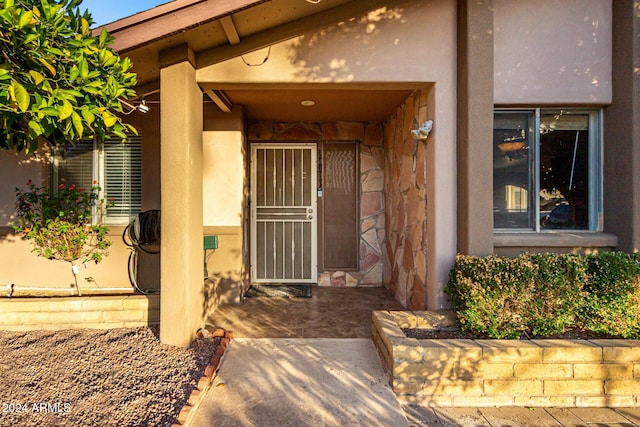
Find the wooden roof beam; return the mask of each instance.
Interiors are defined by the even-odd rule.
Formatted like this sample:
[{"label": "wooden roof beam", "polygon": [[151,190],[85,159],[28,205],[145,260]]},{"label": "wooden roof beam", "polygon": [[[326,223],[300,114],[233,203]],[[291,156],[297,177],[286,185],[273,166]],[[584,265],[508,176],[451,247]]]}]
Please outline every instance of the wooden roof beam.
[{"label": "wooden roof beam", "polygon": [[211,99],[223,112],[227,113],[231,112],[233,104],[231,102],[222,91],[208,88],[204,91]]},{"label": "wooden roof beam", "polygon": [[240,43],[240,39],[236,29],[235,25],[231,16],[227,15],[220,19],[221,24],[225,34],[230,44],[233,45]]}]

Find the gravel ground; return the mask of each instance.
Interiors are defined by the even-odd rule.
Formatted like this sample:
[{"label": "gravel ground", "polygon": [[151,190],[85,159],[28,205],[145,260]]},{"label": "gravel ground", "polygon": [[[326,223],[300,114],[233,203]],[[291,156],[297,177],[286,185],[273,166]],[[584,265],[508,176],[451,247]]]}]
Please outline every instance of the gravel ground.
[{"label": "gravel ground", "polygon": [[17,332],[0,331],[0,426],[168,426],[176,422],[179,411],[183,408],[219,344],[220,338],[210,339],[199,338],[187,349],[163,345],[158,341],[158,327],[144,327],[107,330],[81,330]]}]

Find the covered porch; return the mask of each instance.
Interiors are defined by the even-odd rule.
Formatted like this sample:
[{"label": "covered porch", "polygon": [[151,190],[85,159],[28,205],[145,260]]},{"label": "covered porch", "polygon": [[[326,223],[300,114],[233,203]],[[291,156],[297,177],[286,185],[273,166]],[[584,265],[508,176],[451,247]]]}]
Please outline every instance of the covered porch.
[{"label": "covered porch", "polygon": [[[160,316],[162,342],[186,346],[201,323],[222,308],[221,304],[236,301],[256,278],[255,206],[252,145],[260,144],[306,144],[324,158],[313,161],[311,173],[322,183],[333,176],[323,169],[329,150],[340,144],[349,147],[353,176],[350,218],[328,206],[328,187],[317,186],[309,191],[316,199],[310,207],[318,227],[304,240],[316,254],[310,259],[311,272],[304,281],[321,286],[384,288],[406,309],[440,309],[447,305],[443,290],[456,250],[456,25],[457,3],[373,2],[302,3],[296,7],[284,0],[276,2],[226,2],[205,12],[200,28],[186,26],[179,38],[160,25],[169,14],[185,14],[192,6],[166,11],[160,6],[134,22],[115,22],[109,29],[116,37],[116,48],[142,65],[138,94],[153,111],[138,119],[148,166],[143,184],[146,206],[162,210],[162,244],[160,260],[161,303]],[[205,256],[208,281],[202,282],[202,235],[217,235],[219,248]],[[413,139],[411,132],[428,120],[435,122],[428,140]],[[347,249],[335,239],[344,235],[342,228],[353,234]]]}]

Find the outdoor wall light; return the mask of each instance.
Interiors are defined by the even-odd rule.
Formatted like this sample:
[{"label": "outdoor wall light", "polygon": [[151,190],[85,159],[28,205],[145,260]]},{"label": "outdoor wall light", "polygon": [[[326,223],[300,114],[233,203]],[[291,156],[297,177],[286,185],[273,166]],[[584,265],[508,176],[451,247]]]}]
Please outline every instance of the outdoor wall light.
[{"label": "outdoor wall light", "polygon": [[142,103],[137,106],[138,111],[139,111],[144,114],[146,114],[148,111],[149,113],[149,108],[146,104],[144,99],[142,99],[141,102]]},{"label": "outdoor wall light", "polygon": [[143,98],[139,105],[135,106],[132,104],[125,101],[126,100],[119,99],[120,103],[129,108],[129,111],[123,111],[123,114],[127,115],[132,113],[137,110],[144,114],[148,112],[149,112],[149,107],[145,104],[145,100]]},{"label": "outdoor wall light", "polygon": [[433,126],[433,120],[429,120],[425,122],[417,129],[413,130],[411,130],[411,136],[415,139],[422,140],[426,140]]}]

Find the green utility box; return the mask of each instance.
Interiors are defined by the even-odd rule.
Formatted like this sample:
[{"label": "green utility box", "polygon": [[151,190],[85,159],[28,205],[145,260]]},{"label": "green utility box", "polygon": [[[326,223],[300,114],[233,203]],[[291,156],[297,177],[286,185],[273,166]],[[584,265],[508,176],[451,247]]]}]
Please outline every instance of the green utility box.
[{"label": "green utility box", "polygon": [[214,250],[218,248],[218,236],[216,235],[207,235],[205,236],[204,237],[204,250]]}]

